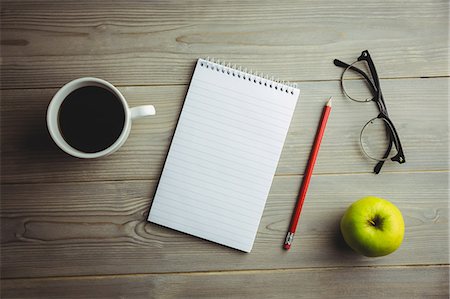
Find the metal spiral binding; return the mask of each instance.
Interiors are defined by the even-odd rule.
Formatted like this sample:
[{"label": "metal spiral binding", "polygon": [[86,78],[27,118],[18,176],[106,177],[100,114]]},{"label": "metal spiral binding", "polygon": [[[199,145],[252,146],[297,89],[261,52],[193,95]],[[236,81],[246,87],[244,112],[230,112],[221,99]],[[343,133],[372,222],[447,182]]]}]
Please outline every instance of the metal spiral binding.
[{"label": "metal spiral binding", "polygon": [[240,65],[238,69],[235,64],[231,68],[231,63],[212,58],[207,57],[204,61],[200,63],[200,67],[205,67],[212,70],[236,77],[261,85],[283,92],[294,94],[294,89],[297,88],[297,84],[286,81],[281,81],[272,77],[269,80],[268,76],[260,73],[255,72],[251,71],[253,70],[247,71],[246,67],[243,71]]}]

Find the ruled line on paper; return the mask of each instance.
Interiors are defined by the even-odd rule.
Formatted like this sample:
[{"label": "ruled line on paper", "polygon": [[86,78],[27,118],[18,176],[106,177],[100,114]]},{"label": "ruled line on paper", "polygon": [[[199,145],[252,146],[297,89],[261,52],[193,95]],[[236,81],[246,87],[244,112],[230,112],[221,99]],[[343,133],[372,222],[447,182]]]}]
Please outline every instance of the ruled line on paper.
[{"label": "ruled line on paper", "polygon": [[[228,115],[232,115],[245,120],[250,120],[249,124],[257,125],[266,129],[275,128],[279,130],[285,130],[286,128],[284,123],[282,123],[282,119],[278,117],[273,113],[267,114],[261,114],[260,112],[253,110],[249,107],[244,108],[229,102],[225,104],[219,105],[217,103],[218,101],[222,101],[220,97],[204,96],[206,95],[195,94],[197,101],[189,107],[197,109],[201,111],[211,113],[215,115],[220,115],[219,113],[223,114],[224,112]],[[215,110],[211,110],[210,108],[215,108]],[[270,118],[270,122],[266,121]]]},{"label": "ruled line on paper", "polygon": [[[243,219],[252,219],[252,217],[255,213],[259,213],[261,211],[259,209],[257,210],[252,206],[241,204],[246,200],[241,198],[233,198],[231,195],[232,200],[224,203],[221,197],[217,197],[217,193],[215,192],[211,195],[200,192],[193,189],[190,184],[189,189],[185,189],[185,193],[183,198],[187,196],[188,198],[202,203],[203,204],[213,207],[226,210],[234,214],[244,217]],[[173,187],[177,186],[166,182],[165,186],[160,189],[165,193],[169,193],[173,195],[170,199],[171,200],[183,203],[182,201],[178,200],[179,194],[170,189],[166,189],[166,185]],[[203,200],[200,196],[205,196],[208,200]],[[237,212],[236,207],[240,208]],[[246,223],[251,224],[250,221]]]},{"label": "ruled line on paper", "polygon": [[[248,108],[254,105],[257,100],[251,98],[251,101],[245,100],[245,98],[235,96],[231,97],[229,95],[222,93],[217,93],[212,94],[208,93],[203,93],[209,89],[197,86],[193,86],[195,87],[191,90],[188,91],[197,96],[209,98],[226,98],[228,101],[222,104],[230,104],[237,107],[244,108]],[[271,116],[275,116],[281,120],[290,114],[285,111],[278,111],[277,109],[273,109],[273,107],[266,107],[269,109],[266,111],[258,111],[260,115],[267,116],[267,117]]]},{"label": "ruled line on paper", "polygon": [[197,122],[195,124],[187,123],[183,122],[183,127],[180,131],[185,129],[189,127],[190,135],[194,135],[194,132],[200,132],[206,134],[211,135],[218,132],[213,130],[221,129],[222,132],[228,135],[219,135],[225,140],[229,140],[230,137],[233,142],[237,138],[244,138],[249,141],[253,142],[253,147],[257,143],[261,148],[263,150],[273,154],[277,154],[277,152],[269,151],[269,149],[277,149],[281,147],[270,143],[270,139],[265,140],[261,140],[262,138],[257,139],[251,135],[240,132],[233,131],[232,128],[223,128],[215,126],[210,124],[204,126],[203,123]]},{"label": "ruled line on paper", "polygon": [[[226,153],[232,155],[232,154],[239,155],[243,157],[250,155],[252,155],[253,159],[259,159],[260,162],[264,164],[267,163],[268,166],[274,166],[272,165],[278,161],[272,160],[270,155],[278,154],[274,152],[261,149],[259,153],[254,153],[250,148],[242,146],[241,147],[231,146],[235,143],[227,142],[229,143],[223,142],[219,138],[211,139],[203,138],[200,143],[199,141],[195,144],[196,148],[205,148],[210,149],[215,151],[215,153],[222,154]],[[196,138],[201,138],[201,136],[180,134],[177,138],[185,142],[190,141],[192,142]],[[210,145],[214,140],[215,147]],[[223,147],[227,147],[225,148],[229,150],[224,150]],[[245,156],[245,154],[249,154]]]},{"label": "ruled line on paper", "polygon": [[[176,188],[182,188],[191,192],[196,192],[193,190],[202,190],[202,192],[209,191],[214,191],[216,195],[221,195],[220,199],[223,201],[224,195],[234,199],[239,200],[239,204],[235,205],[238,208],[243,208],[247,210],[251,210],[256,207],[254,200],[250,201],[246,199],[251,199],[255,195],[244,191],[247,190],[238,190],[237,188],[231,189],[225,187],[221,184],[210,182],[207,186],[198,184],[191,182],[189,184],[190,189],[185,188],[184,186],[187,182],[187,180],[183,180],[184,178],[184,173],[175,171],[172,169],[170,169],[168,175],[171,175],[170,179],[165,179],[164,185],[171,185],[172,189],[176,191]],[[254,205],[250,207],[245,205],[246,203]],[[203,194],[198,192],[196,193]]]},{"label": "ruled line on paper", "polygon": [[[248,230],[242,229],[236,221],[219,221],[219,219],[211,216],[204,211],[203,215],[197,213],[190,209],[188,211],[184,211],[179,209],[175,209],[169,205],[166,205],[164,209],[159,209],[161,208],[155,205],[155,210],[166,213],[171,217],[179,219],[188,222],[201,224],[200,225],[205,228],[213,228],[217,231],[228,234],[231,236],[239,238],[234,240],[244,239],[247,237],[249,232],[253,234],[253,230]],[[183,207],[187,208],[186,206]]]},{"label": "ruled line on paper", "polygon": [[[199,118],[204,121],[211,121],[218,125],[223,125],[228,128],[232,128],[240,132],[252,135],[259,138],[268,138],[277,139],[281,141],[283,136],[279,136],[272,131],[271,134],[267,134],[267,132],[260,127],[252,126],[247,122],[232,123],[227,121],[233,120],[237,121],[231,117],[223,120],[223,116],[221,117],[215,118],[210,115],[202,113],[190,107],[186,107],[182,109],[191,116]],[[196,122],[195,118],[190,118],[186,116],[187,120]]]},{"label": "ruled line on paper", "polygon": [[[250,190],[258,191],[257,187],[259,188],[266,187],[265,185],[249,179],[246,179],[246,182],[238,181],[243,178],[234,174],[227,174],[226,178],[222,175],[226,174],[219,171],[214,172],[206,172],[208,176],[204,178],[206,182],[208,178],[212,179],[216,178],[217,180],[221,180],[225,183],[229,183],[237,186],[241,186]],[[194,169],[186,165],[181,165],[180,161],[173,163],[172,161],[173,157],[171,157],[171,160],[165,163],[170,163],[169,165],[175,169],[180,168],[186,172],[187,171],[194,175],[201,175],[205,173],[202,169]],[[220,174],[219,176],[215,176],[216,172]],[[178,163],[178,165],[175,164]]]},{"label": "ruled line on paper", "polygon": [[[201,156],[190,153],[186,150],[182,152],[178,152],[179,155],[173,159],[177,159],[185,163],[193,164],[194,166],[198,165],[201,167],[208,169],[206,165],[210,165],[214,167],[222,168],[228,170],[235,170],[237,165],[235,165],[240,163],[230,159],[226,159],[218,156],[214,156],[209,153],[205,153]],[[267,176],[261,174],[261,169],[254,169],[256,168],[251,169],[240,167],[240,174],[247,174],[257,179],[262,179],[262,180],[267,178]],[[210,163],[201,163],[206,161]],[[177,152],[178,148],[173,151]]]},{"label": "ruled line on paper", "polygon": [[[273,162],[269,161],[267,162],[260,159],[248,159],[242,154],[243,152],[238,153],[232,152],[227,152],[227,156],[222,155],[220,151],[216,151],[212,152],[211,150],[217,148],[203,144],[200,148],[198,145],[194,146],[188,146],[184,145],[183,153],[189,156],[191,152],[191,156],[196,157],[198,154],[211,157],[220,159],[225,162],[228,162],[234,164],[239,164],[246,168],[250,168],[255,170],[264,172],[269,168],[273,167]],[[174,149],[174,151],[178,151],[178,149]]]},{"label": "ruled line on paper", "polygon": [[[245,230],[252,233],[255,225],[255,221],[248,221],[246,220],[252,219],[254,220],[254,214],[253,218],[245,216],[245,218],[241,215],[238,217],[236,217],[233,211],[225,216],[221,213],[222,207],[217,208],[217,206],[211,206],[206,202],[202,200],[202,206],[191,204],[187,204],[186,201],[177,200],[172,196],[168,196],[165,194],[160,194],[161,197],[165,199],[165,204],[170,208],[177,209],[183,211],[182,207],[188,208],[190,212],[193,216],[197,216],[202,218],[206,218],[221,223],[225,222],[227,226]],[[220,220],[226,218],[226,221],[222,221]],[[167,189],[163,191],[166,193]]]},{"label": "ruled line on paper", "polygon": [[[196,86],[200,85],[196,82],[200,82],[207,86],[206,90],[211,90],[208,86],[215,86],[214,92],[220,93],[222,91],[227,92],[227,94],[231,94],[230,99],[235,95],[242,97],[246,97],[255,100],[259,103],[265,103],[269,104],[277,109],[281,108],[287,112],[291,112],[291,106],[287,106],[288,102],[273,101],[273,98],[269,99],[266,98],[266,94],[260,94],[257,96],[251,95],[241,91],[237,92],[234,88],[230,87],[226,87],[216,82],[216,83],[211,80],[206,79],[206,80],[201,79],[197,78],[192,86]],[[255,85],[251,88],[253,91],[257,89],[262,90],[266,89],[266,86],[261,86]],[[294,95],[286,94],[286,95],[281,92],[279,95],[280,97],[289,98],[289,96],[293,97],[295,101]]]},{"label": "ruled line on paper", "polygon": [[[206,92],[208,90],[196,86],[192,91],[190,90],[189,92],[196,96],[212,99],[225,99],[228,101],[220,104],[228,104],[231,106],[238,107],[244,109],[250,108],[255,105],[256,101],[252,99],[252,101],[246,101],[242,98],[235,97],[231,97],[228,95],[221,93],[216,93],[212,94],[208,93],[200,93],[198,89],[202,89]],[[278,111],[272,107],[267,106],[265,111],[258,111],[259,115],[267,117],[276,117],[276,119],[282,121],[284,117],[287,117],[291,114],[284,112]]]},{"label": "ruled line on paper", "polygon": [[[167,178],[162,186],[164,186],[166,183],[171,186],[173,190],[178,192],[182,187],[184,183],[188,183],[190,187],[183,188],[183,193],[184,195],[185,190],[190,191],[197,190],[202,189],[200,196],[201,195],[209,192],[222,185],[224,192],[214,192],[217,196],[216,201],[229,202],[239,201],[239,205],[233,205],[236,210],[240,209],[242,206],[253,205],[253,208],[245,208],[249,211],[251,210],[259,212],[261,208],[265,202],[261,197],[265,195],[263,191],[259,194],[252,193],[252,194],[243,192],[248,190],[242,190],[243,187],[234,185],[230,186],[225,184],[219,184],[219,180],[212,178],[210,182],[206,185],[201,185],[193,183],[190,179],[183,180],[185,181],[180,180],[181,173],[170,169],[167,174],[172,176],[171,178]],[[156,191],[155,198],[157,197],[159,191]],[[232,195],[237,193],[241,196]],[[258,197],[255,200],[255,196],[260,196]],[[178,194],[181,196],[183,194]],[[195,198],[192,199],[195,201]]]},{"label": "ruled line on paper", "polygon": [[[272,115],[270,116],[262,115],[257,112],[253,110],[235,109],[239,107],[235,106],[233,110],[228,107],[223,105],[221,106],[215,104],[214,100],[209,97],[204,97],[209,100],[210,100],[210,103],[199,100],[201,97],[197,95],[197,100],[195,104],[190,105],[190,109],[196,110],[200,112],[207,113],[214,116],[227,116],[227,120],[236,121],[259,129],[263,129],[266,131],[271,131],[276,134],[278,134],[279,130],[284,130],[287,128],[278,124],[279,119]],[[271,119],[271,122],[267,122],[267,119]],[[212,107],[215,110],[211,110]]]},{"label": "ruled line on paper", "polygon": [[[195,234],[193,235],[200,236],[204,234],[208,235],[212,235],[218,237],[218,239],[227,239],[236,243],[241,244],[242,240],[240,240],[236,239],[231,236],[222,234],[217,234],[217,232],[200,228],[197,223],[194,225],[192,225],[183,221],[181,223],[179,220],[177,221],[176,217],[171,217],[170,222],[170,224],[179,224],[181,227],[180,231],[183,231],[185,227],[189,227],[195,230],[195,231],[199,231],[203,233],[203,234]],[[164,223],[168,218],[160,216],[155,213],[153,220],[157,223],[160,222]],[[171,216],[173,215],[169,213],[168,214],[166,210],[156,210],[161,213],[166,214],[166,216]],[[160,218],[159,222],[157,219]]]}]

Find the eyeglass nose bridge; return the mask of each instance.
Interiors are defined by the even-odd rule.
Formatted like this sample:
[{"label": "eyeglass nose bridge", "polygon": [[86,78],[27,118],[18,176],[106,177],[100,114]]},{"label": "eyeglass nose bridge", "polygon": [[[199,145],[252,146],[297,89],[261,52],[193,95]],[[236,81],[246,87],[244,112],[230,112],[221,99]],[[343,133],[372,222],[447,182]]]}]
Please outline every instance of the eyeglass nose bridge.
[{"label": "eyeglass nose bridge", "polygon": [[378,118],[383,118],[387,119],[388,117],[388,116],[384,111],[380,111],[380,112],[377,117]]}]

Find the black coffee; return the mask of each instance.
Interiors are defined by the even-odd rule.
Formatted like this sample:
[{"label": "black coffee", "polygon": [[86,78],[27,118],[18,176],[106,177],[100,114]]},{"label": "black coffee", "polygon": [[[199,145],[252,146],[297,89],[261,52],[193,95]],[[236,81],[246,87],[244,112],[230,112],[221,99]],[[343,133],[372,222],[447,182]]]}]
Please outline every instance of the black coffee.
[{"label": "black coffee", "polygon": [[123,129],[125,122],[125,112],[121,101],[117,96],[108,90],[101,87],[89,86],[77,89],[68,95],[64,100],[60,108],[58,118],[60,131],[66,142],[77,150],[88,153],[93,153],[101,151],[111,146],[119,137]]}]

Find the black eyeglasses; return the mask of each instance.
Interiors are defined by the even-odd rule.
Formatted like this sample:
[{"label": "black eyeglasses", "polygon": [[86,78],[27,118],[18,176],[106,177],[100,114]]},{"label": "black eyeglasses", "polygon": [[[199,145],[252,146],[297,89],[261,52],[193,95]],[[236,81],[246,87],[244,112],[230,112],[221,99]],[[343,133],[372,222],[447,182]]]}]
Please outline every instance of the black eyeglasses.
[{"label": "black eyeglasses", "polygon": [[374,101],[378,108],[379,112],[378,116],[368,121],[363,127],[360,134],[360,143],[363,153],[368,157],[374,160],[378,161],[373,171],[378,174],[387,159],[401,163],[405,163],[405,158],[398,133],[393,123],[389,117],[386,105],[382,94],[378,76],[373,62],[368,51],[366,50],[361,53],[356,62],[349,64],[343,62],[337,59],[333,60],[336,66],[344,68],[341,79],[341,86],[344,93],[349,99],[358,102],[367,102]]}]

